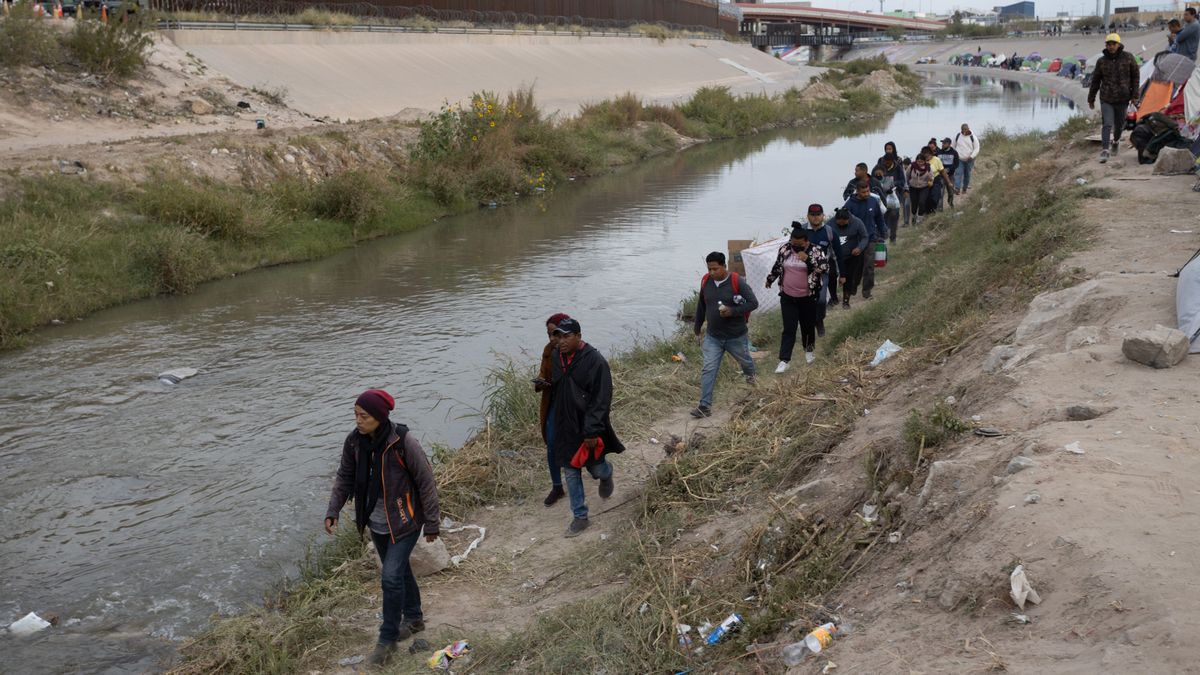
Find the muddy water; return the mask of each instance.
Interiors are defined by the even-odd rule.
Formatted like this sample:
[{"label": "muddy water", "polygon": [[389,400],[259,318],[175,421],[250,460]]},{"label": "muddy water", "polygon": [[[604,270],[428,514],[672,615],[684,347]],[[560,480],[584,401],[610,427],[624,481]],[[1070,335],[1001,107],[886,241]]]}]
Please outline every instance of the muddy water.
[{"label": "muddy water", "polygon": [[[1074,111],[1049,92],[986,80],[930,82],[938,106],[904,111],[890,120],[817,128],[707,145],[499,210],[481,210],[405,236],[378,241],[323,261],[267,270],[208,285],[192,296],[140,302],[42,333],[34,346],[0,360],[0,625],[33,611],[60,613],[64,625],[29,640],[0,636],[2,672],[143,672],[170,657],[176,640],[199,629],[211,614],[235,612],[258,601],[265,586],[291,566],[319,527],[342,438],[350,428],[353,397],[366,386],[384,386],[397,396],[399,414],[426,443],[459,444],[477,424],[484,375],[500,354],[532,362],[543,344],[542,318],[557,310],[579,317],[588,340],[607,353],[672,330],[677,301],[697,284],[707,251],[724,249],[726,240],[776,234],[814,200],[833,208],[857,161],[873,162],[889,139],[910,155],[931,136],[953,136],[962,120],[976,128],[1052,129]],[[198,376],[173,386],[159,383],[154,374],[182,365],[201,369]]]}]

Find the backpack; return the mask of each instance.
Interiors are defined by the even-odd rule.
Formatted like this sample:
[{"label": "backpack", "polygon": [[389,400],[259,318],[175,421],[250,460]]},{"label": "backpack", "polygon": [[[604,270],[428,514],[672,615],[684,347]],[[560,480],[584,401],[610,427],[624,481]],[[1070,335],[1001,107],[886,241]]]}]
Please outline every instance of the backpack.
[{"label": "backpack", "polygon": [[[739,294],[738,274],[734,272],[730,272],[732,287],[735,296]],[[702,299],[703,295],[704,289],[711,277],[711,274],[705,274],[702,279],[700,290],[700,296]],[[749,323],[750,319],[750,311],[745,314],[746,323]]]}]

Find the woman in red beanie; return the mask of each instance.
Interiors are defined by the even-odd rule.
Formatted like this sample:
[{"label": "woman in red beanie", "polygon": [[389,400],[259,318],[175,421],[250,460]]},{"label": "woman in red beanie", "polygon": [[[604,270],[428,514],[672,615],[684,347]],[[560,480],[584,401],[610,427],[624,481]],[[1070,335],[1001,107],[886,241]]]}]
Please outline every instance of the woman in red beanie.
[{"label": "woman in red beanie", "polygon": [[333,534],[338,524],[339,514],[346,501],[352,497],[355,504],[355,524],[360,535],[368,527],[382,564],[381,577],[383,608],[378,643],[366,662],[370,666],[385,666],[397,649],[397,643],[424,629],[419,589],[409,563],[409,558],[423,530],[427,541],[432,543],[438,538],[440,517],[437,489],[430,463],[419,442],[406,426],[390,420],[389,412],[394,409],[394,398],[382,389],[370,389],[359,395],[354,407],[356,428],[346,437],[324,524],[327,533]]}]

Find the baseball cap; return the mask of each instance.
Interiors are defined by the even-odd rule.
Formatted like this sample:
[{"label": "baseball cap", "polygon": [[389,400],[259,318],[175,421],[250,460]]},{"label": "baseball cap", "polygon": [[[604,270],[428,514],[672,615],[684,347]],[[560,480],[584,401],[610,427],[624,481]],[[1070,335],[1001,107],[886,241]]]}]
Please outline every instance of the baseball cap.
[{"label": "baseball cap", "polygon": [[581,327],[578,321],[572,318],[568,318],[559,322],[554,331],[555,334],[581,334]]},{"label": "baseball cap", "polygon": [[823,215],[824,213],[822,205],[817,203],[813,203],[815,204],[810,204],[807,211],[808,215]]}]

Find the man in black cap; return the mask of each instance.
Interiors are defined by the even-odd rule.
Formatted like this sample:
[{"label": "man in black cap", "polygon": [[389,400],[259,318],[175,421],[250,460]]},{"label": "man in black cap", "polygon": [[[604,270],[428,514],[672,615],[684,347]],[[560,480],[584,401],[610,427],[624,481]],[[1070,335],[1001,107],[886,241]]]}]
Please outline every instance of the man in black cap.
[{"label": "man in black cap", "polygon": [[[825,334],[824,322],[827,315],[827,308],[830,303],[835,305],[838,301],[836,282],[839,276],[837,265],[840,250],[839,239],[835,236],[832,225],[826,223],[822,205],[815,203],[809,206],[806,217],[808,238],[812,245],[822,249],[829,264],[829,269],[822,285],[817,308],[817,335],[822,338]],[[801,224],[792,221],[793,230]]]},{"label": "man in black cap", "polygon": [[947,200],[950,207],[954,209],[954,197],[957,192],[954,185],[955,181],[955,174],[959,167],[960,162],[958,152],[953,146],[953,141],[948,136],[941,141],[942,146],[938,152],[938,157],[943,165],[945,174]]},{"label": "man in black cap", "polygon": [[624,448],[611,426],[610,415],[613,385],[609,365],[600,353],[582,340],[580,323],[575,319],[567,318],[560,321],[554,331],[558,337],[557,346],[551,354],[551,408],[553,416],[554,433],[551,439],[555,457],[562,471],[572,510],[573,518],[564,536],[571,537],[579,535],[589,526],[588,513],[582,479],[582,471],[585,467],[592,477],[599,480],[599,496],[605,500],[612,495],[614,488],[612,465],[606,461],[606,454],[623,452]]},{"label": "man in black cap", "polygon": [[394,398],[382,389],[370,389],[359,395],[354,407],[355,429],[346,437],[324,523],[325,531],[331,535],[336,531],[342,506],[352,497],[355,504],[355,525],[360,535],[368,526],[381,562],[382,618],[377,645],[367,659],[368,666],[381,667],[388,663],[397,650],[397,643],[424,629],[420,593],[409,563],[409,558],[423,530],[427,541],[432,543],[439,535],[440,512],[437,489],[430,463],[415,435],[404,425],[390,420],[389,413],[394,407]]}]

